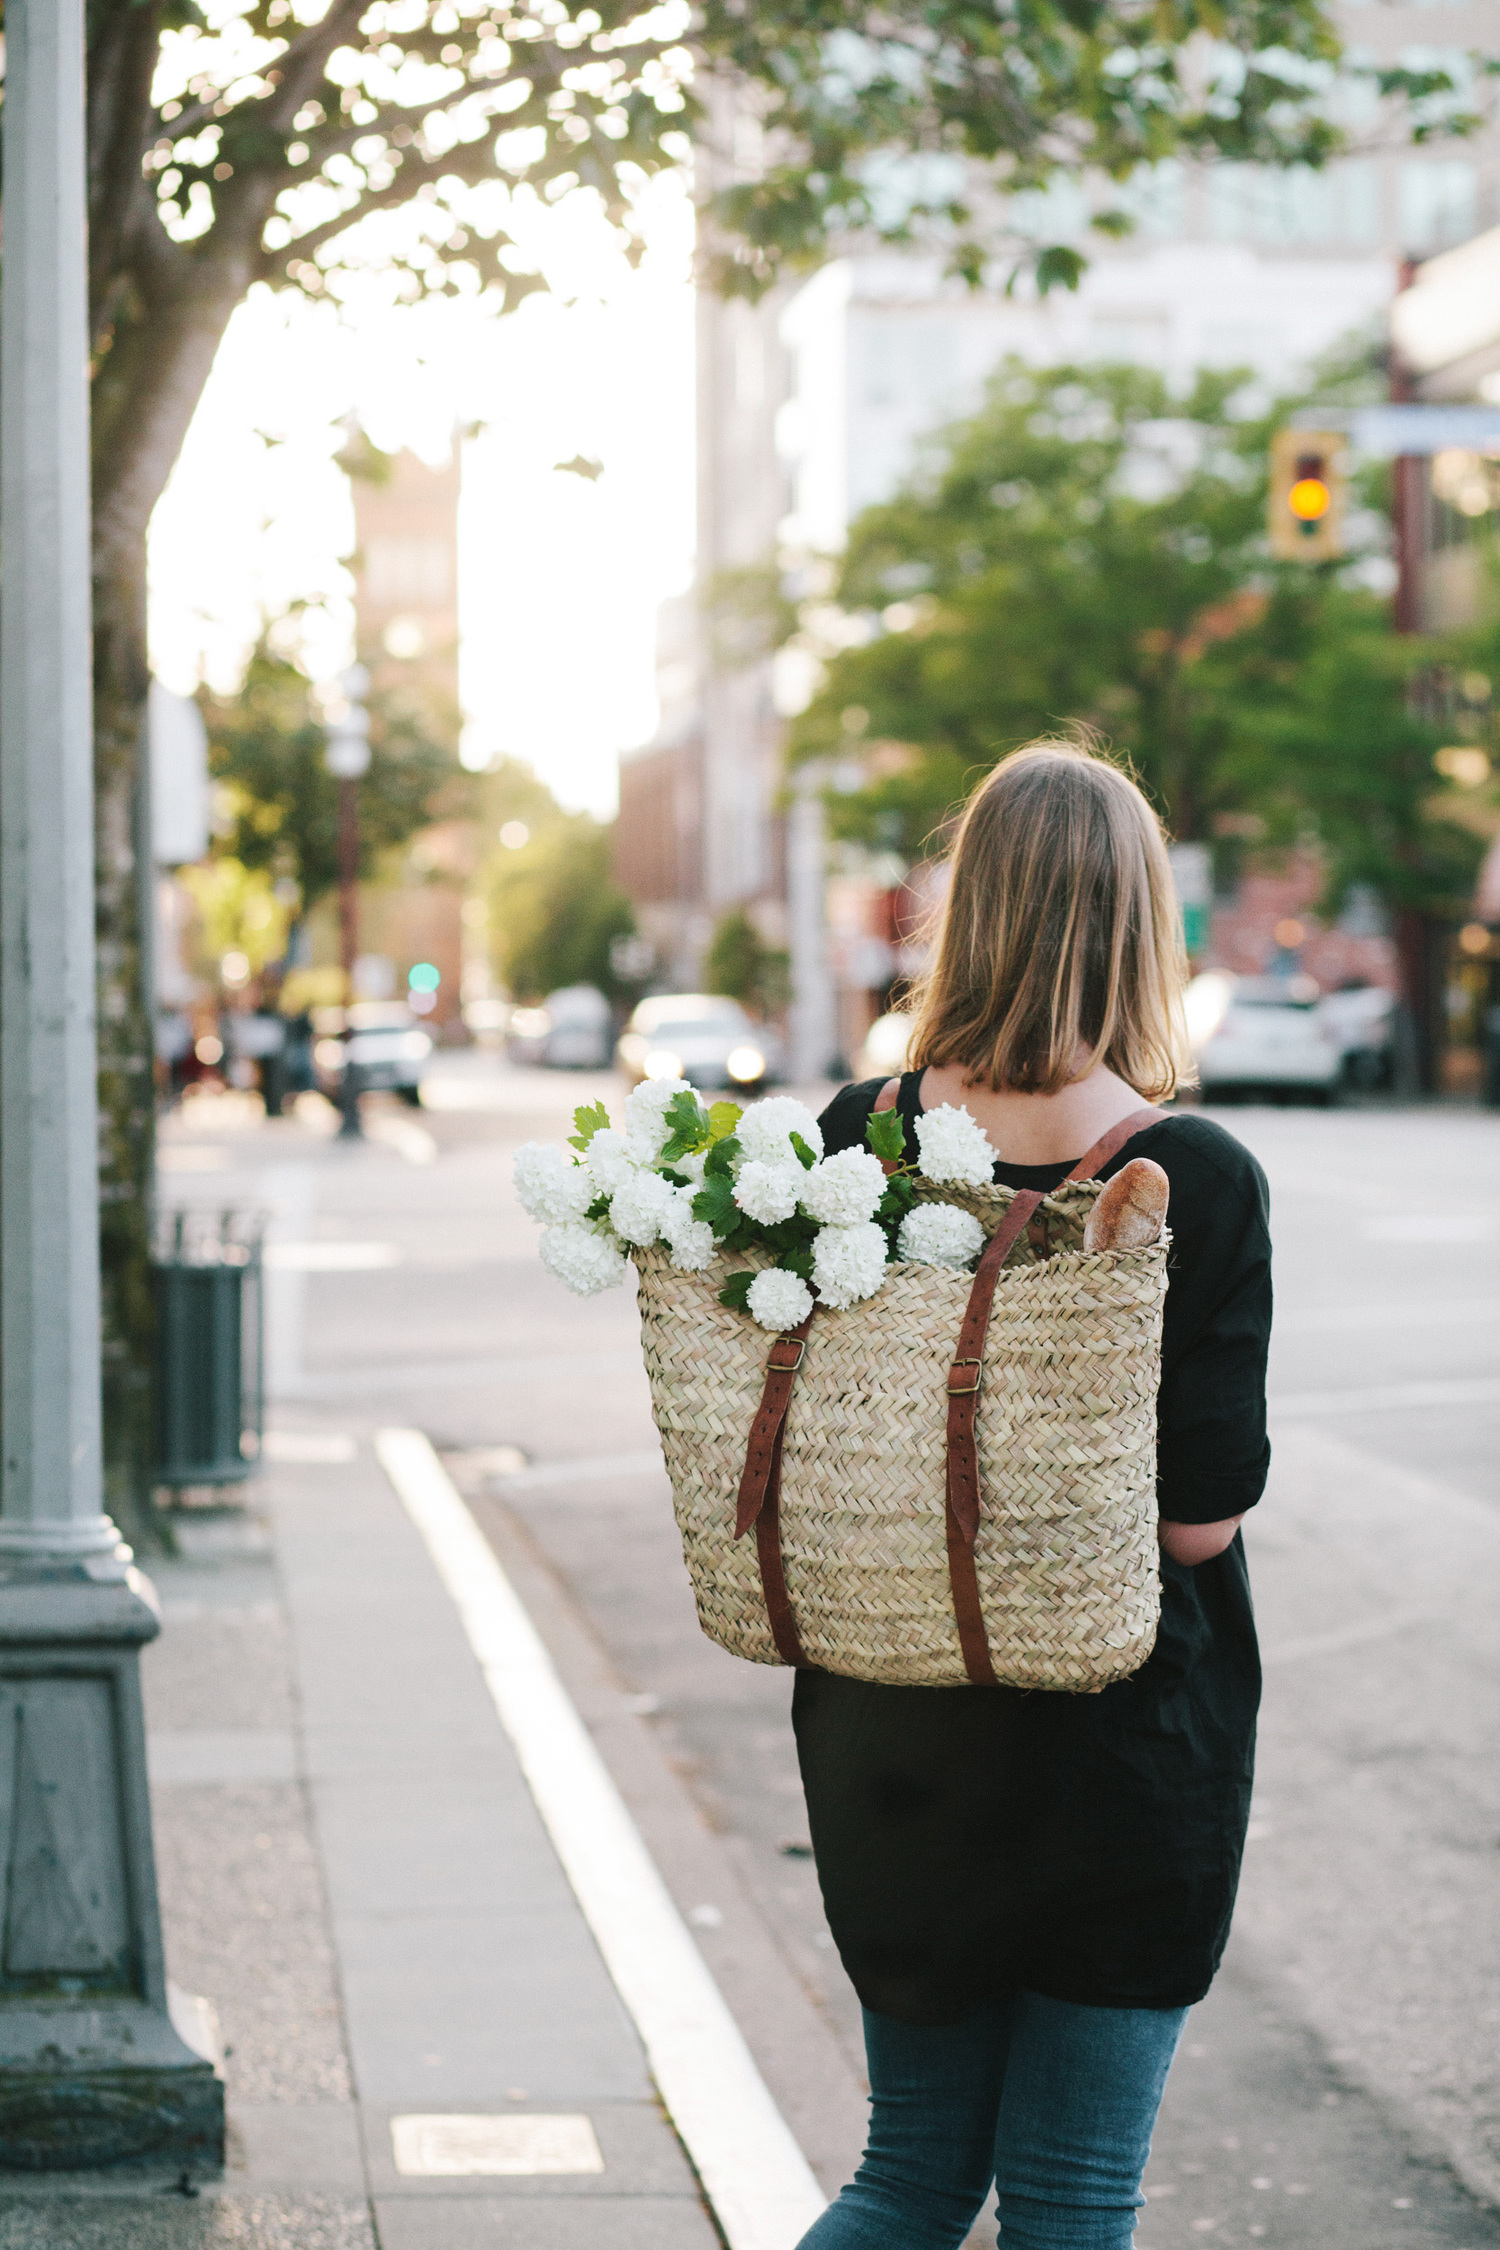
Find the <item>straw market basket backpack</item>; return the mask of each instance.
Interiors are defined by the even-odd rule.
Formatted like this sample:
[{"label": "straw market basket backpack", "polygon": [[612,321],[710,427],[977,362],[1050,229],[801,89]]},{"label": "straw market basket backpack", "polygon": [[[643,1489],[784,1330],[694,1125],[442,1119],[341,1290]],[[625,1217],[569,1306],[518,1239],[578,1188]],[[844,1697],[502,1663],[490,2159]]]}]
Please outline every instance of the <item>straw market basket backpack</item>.
[{"label": "straw market basket backpack", "polygon": [[733,1654],[761,1663],[809,1666],[873,1681],[917,1685],[977,1683],[1092,1693],[1138,1669],[1152,1650],[1160,1608],[1155,1487],[1156,1408],[1169,1238],[1143,1249],[1087,1253],[1082,1240],[1102,1166],[1161,1115],[1145,1109],[1117,1124],[1049,1195],[990,1186],[920,1190],[973,1211],[990,1238],[973,1276],[930,1265],[896,1263],[878,1296],[843,1312],[823,1307],[767,1350],[764,1331],[716,1300],[729,1268],[721,1257],[704,1272],[677,1271],[659,1246],[637,1252],[645,1366],[703,1630]]}]

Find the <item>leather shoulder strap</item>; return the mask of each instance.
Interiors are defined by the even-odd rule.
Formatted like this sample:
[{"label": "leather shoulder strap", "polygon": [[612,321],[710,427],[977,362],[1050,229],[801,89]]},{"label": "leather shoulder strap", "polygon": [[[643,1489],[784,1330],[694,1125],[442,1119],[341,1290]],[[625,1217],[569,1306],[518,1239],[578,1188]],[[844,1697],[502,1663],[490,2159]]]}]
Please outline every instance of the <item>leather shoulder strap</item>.
[{"label": "leather shoulder strap", "polygon": [[1130,1113],[1103,1134],[1074,1166],[1067,1176],[1067,1181],[1087,1181],[1097,1178],[1104,1165],[1108,1163],[1129,1140],[1163,1120],[1164,1113],[1153,1106],[1145,1106]]},{"label": "leather shoulder strap", "polygon": [[[1043,1200],[1040,1190],[1017,1191],[981,1259],[973,1281],[947,1383],[946,1480],[946,1535],[954,1613],[966,1672],[972,1684],[996,1684],[979,1595],[975,1557],[981,1497],[977,1447],[977,1409],[987,1333],[998,1279],[1010,1249]],[[1066,1176],[1071,1181],[1092,1180],[1131,1138],[1160,1120],[1161,1111],[1145,1106],[1127,1115],[1097,1140]]]}]

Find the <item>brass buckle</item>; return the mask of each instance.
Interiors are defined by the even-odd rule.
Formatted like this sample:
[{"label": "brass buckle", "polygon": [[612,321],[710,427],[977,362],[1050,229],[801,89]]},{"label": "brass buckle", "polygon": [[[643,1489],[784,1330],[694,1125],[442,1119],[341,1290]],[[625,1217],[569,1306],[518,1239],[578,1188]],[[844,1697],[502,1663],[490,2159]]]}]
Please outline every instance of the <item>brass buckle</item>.
[{"label": "brass buckle", "polygon": [[[785,1372],[795,1372],[799,1369],[805,1349],[806,1340],[790,1336],[782,1336],[773,1344],[768,1362],[768,1368]],[[788,1345],[795,1346],[796,1358],[790,1362],[779,1359],[775,1356],[783,1347]]]},{"label": "brass buckle", "polygon": [[[964,1396],[976,1393],[980,1387],[982,1371],[982,1362],[976,1359],[957,1359],[951,1366],[948,1375],[947,1390],[950,1397]],[[973,1381],[965,1384],[955,1383],[954,1377],[960,1367],[972,1367],[974,1371]]]}]

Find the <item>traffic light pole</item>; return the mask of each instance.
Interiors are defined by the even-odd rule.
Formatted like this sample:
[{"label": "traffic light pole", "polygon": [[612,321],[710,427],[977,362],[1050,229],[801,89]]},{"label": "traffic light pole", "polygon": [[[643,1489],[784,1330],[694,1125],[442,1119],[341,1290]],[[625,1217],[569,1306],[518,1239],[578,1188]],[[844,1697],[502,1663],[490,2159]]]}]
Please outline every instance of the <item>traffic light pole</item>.
[{"label": "traffic light pole", "polygon": [[[358,953],[359,830],[357,784],[370,765],[369,718],[362,699],[369,689],[369,674],[358,663],[347,670],[340,680],[341,696],[335,704],[325,754],[325,763],[338,782],[339,939],[347,1005],[353,1002],[355,965]],[[340,1093],[342,1116],[340,1138],[355,1139],[363,1137],[358,1068],[348,1059],[348,1032],[346,1027],[346,1058]]]},{"label": "traffic light pole", "polygon": [[[1439,1078],[1443,980],[1435,955],[1439,932],[1432,916],[1417,908],[1400,908],[1395,921],[1404,1026],[1395,1066],[1401,1091],[1408,1094],[1436,1092]],[[1392,531],[1397,580],[1393,600],[1393,626],[1398,635],[1413,635],[1422,632],[1427,475],[1426,456],[1402,453],[1392,460]],[[1393,344],[1389,358],[1388,387],[1392,404],[1414,402],[1417,387]],[[1415,261],[1405,260],[1400,267],[1398,290],[1409,288],[1417,275]]]},{"label": "traffic light pole", "polygon": [[[1399,454],[1392,462],[1392,506],[1394,557],[1398,576],[1394,599],[1394,622],[1397,633],[1412,634],[1422,630],[1422,568],[1425,503],[1425,457]],[[1417,393],[1410,374],[1393,344],[1389,358],[1388,389],[1392,404],[1412,403]],[[1398,290],[1409,289],[1416,275],[1415,261],[1404,260],[1399,271]]]},{"label": "traffic light pole", "polygon": [[[354,990],[354,967],[358,952],[358,871],[359,851],[357,779],[348,773],[339,778],[339,909],[341,956],[347,1002],[352,1002]],[[341,1125],[339,1138],[352,1140],[363,1138],[358,1069],[348,1058],[346,1033],[346,1058],[340,1090]]]},{"label": "traffic light pole", "polygon": [[139,1673],[140,1648],[160,1630],[159,1606],[102,1506],[93,865],[83,0],[11,0],[6,16],[0,443],[0,1019],[0,1807],[0,2171],[35,2172],[138,2161],[203,2171],[223,2162],[223,2093],[200,2004],[168,1997],[155,1881]]}]

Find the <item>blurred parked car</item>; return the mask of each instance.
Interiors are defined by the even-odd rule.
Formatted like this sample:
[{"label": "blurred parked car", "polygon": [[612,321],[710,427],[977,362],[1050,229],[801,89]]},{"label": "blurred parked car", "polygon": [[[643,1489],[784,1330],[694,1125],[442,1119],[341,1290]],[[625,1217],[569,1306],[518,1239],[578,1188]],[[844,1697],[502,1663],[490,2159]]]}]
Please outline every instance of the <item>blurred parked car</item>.
[{"label": "blurred parked car", "polygon": [[664,995],[640,1002],[615,1049],[616,1065],[631,1087],[646,1079],[682,1077],[699,1088],[753,1090],[777,1077],[781,1066],[780,1048],[766,1027],[754,1023],[736,1002],[714,995]]},{"label": "blurred parked car", "polygon": [[517,1007],[510,1010],[505,1032],[507,1056],[516,1063],[557,1068],[602,1068],[609,1064],[611,1044],[610,1007],[602,992],[592,985],[582,984],[554,990],[540,1007]]},{"label": "blurred parked car", "polygon": [[898,1075],[906,1071],[908,1050],[915,1019],[908,1013],[893,1011],[882,1015],[873,1022],[867,1034],[858,1059],[858,1076],[862,1079]]},{"label": "blurred parked car", "polygon": [[610,1005],[601,991],[589,983],[562,988],[548,995],[544,1006],[549,1022],[542,1059],[549,1068],[603,1068],[609,1063],[612,1040]]},{"label": "blurred parked car", "polygon": [[1352,982],[1321,998],[1317,1010],[1339,1046],[1344,1083],[1364,1091],[1390,1086],[1394,1076],[1396,1025],[1396,997],[1384,987]]},{"label": "blurred parked car", "polygon": [[396,1001],[358,1002],[343,1012],[344,1034],[337,1037],[324,1019],[337,1011],[316,1010],[313,1023],[321,1034],[313,1051],[323,1091],[337,1100],[347,1070],[353,1068],[358,1074],[360,1091],[392,1091],[414,1107],[420,1102],[420,1084],[434,1042],[403,1002]]},{"label": "blurred parked car", "polygon": [[551,1018],[546,1008],[523,1006],[511,1008],[505,1032],[506,1053],[510,1060],[521,1065],[539,1065],[544,1061],[547,1039],[551,1029]]},{"label": "blurred parked car", "polygon": [[1343,1057],[1338,1035],[1321,1013],[1319,988],[1311,978],[1240,977],[1210,970],[1191,980],[1187,996],[1188,1026],[1205,1096],[1209,1100],[1298,1093],[1321,1104],[1336,1101],[1343,1074]]}]

